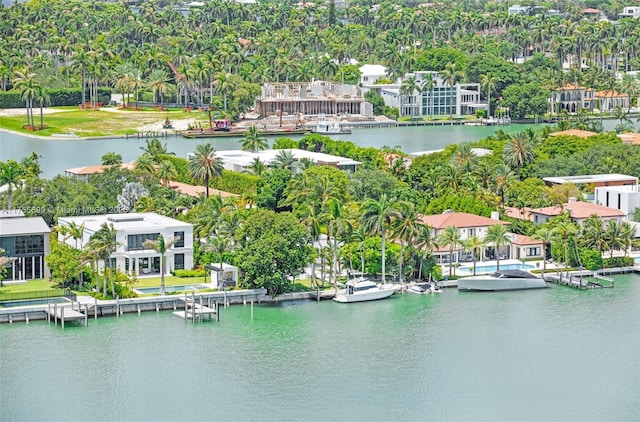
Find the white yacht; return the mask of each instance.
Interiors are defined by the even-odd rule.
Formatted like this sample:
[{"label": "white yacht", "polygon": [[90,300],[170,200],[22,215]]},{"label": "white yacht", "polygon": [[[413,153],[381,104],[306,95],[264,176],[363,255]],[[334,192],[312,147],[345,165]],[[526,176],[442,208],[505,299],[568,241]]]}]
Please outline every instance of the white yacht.
[{"label": "white yacht", "polygon": [[338,302],[345,303],[368,301],[383,299],[391,296],[396,291],[396,287],[390,284],[380,285],[361,277],[350,280],[346,283],[346,288],[338,291],[333,300]]},{"label": "white yacht", "polygon": [[457,281],[457,287],[459,291],[499,291],[528,289],[545,288],[549,286],[544,279],[526,271],[518,270],[499,270],[489,275],[481,275],[459,278]]},{"label": "white yacht", "polygon": [[351,129],[342,128],[339,122],[331,122],[326,120],[325,116],[321,115],[318,118],[316,127],[311,132],[325,135],[334,134],[351,134]]}]

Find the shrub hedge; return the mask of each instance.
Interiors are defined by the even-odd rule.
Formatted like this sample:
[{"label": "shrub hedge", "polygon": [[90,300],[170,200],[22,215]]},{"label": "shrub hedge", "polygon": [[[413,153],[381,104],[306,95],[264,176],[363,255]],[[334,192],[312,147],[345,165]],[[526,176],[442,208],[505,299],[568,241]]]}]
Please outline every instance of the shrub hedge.
[{"label": "shrub hedge", "polygon": [[195,270],[175,270],[173,271],[173,275],[177,277],[184,278],[205,277],[205,270],[203,269],[197,269]]},{"label": "shrub hedge", "polygon": [[603,263],[604,268],[612,268],[625,267],[629,267],[634,265],[634,257],[613,257],[611,258],[604,258]]},{"label": "shrub hedge", "polygon": [[[60,88],[58,89],[47,89],[46,91],[50,98],[49,106],[75,106],[80,104],[82,100],[82,90],[74,88],[75,89]],[[0,92],[0,108],[18,108],[25,107],[25,103],[21,98],[20,92],[14,90],[9,91]],[[98,88],[98,102],[107,104],[111,98],[111,88]],[[87,90],[85,94],[85,98],[88,102],[89,95]]]}]

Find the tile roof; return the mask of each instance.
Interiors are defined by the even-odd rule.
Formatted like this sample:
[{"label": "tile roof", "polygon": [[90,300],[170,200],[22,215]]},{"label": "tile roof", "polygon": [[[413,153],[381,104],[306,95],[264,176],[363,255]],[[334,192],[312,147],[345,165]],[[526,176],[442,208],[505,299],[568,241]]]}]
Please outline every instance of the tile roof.
[{"label": "tile roof", "polygon": [[521,209],[513,207],[506,207],[505,205],[504,209],[506,216],[517,219],[526,220],[532,221],[533,219],[530,212],[530,208],[526,207]]},{"label": "tile roof", "polygon": [[507,222],[466,213],[450,212],[437,215],[420,215],[420,221],[424,224],[428,225],[436,229],[442,229],[449,226],[453,226],[458,228],[479,227],[485,227],[497,224],[510,224]]},{"label": "tile roof", "polygon": [[604,91],[599,91],[595,92],[595,96],[598,97],[612,98],[615,97],[623,97],[627,99],[628,95],[614,90],[602,90]]},{"label": "tile roof", "polygon": [[[85,166],[67,169],[65,169],[65,173],[76,175],[76,176],[87,175],[103,173],[107,169],[113,166],[93,165],[95,166]],[[122,163],[119,167],[123,169],[134,170],[135,166],[133,163]]]},{"label": "tile roof", "polygon": [[512,244],[524,246],[525,245],[540,245],[544,242],[537,240],[535,240],[528,236],[517,234],[511,234],[512,240]]},{"label": "tile roof", "polygon": [[567,130],[550,133],[549,136],[574,136],[582,138],[587,138],[598,134],[595,132],[588,131],[575,129],[571,129]]},{"label": "tile roof", "polygon": [[563,86],[555,89],[556,91],[575,90],[580,90],[593,91],[593,89],[573,84],[567,84]]},{"label": "tile roof", "polygon": [[[198,197],[206,194],[206,186],[196,186],[174,181],[169,181],[169,187],[179,193],[185,195],[194,197]],[[215,189],[209,187],[209,195],[212,196],[216,195],[223,198],[232,197],[238,197],[239,195]]]},{"label": "tile roof", "polygon": [[49,233],[50,229],[42,217],[13,217],[9,218],[0,218],[0,237],[10,236]]},{"label": "tile roof", "polygon": [[618,136],[622,141],[624,143],[634,145],[640,145],[640,133],[621,133],[623,134],[618,134]]},{"label": "tile roof", "polygon": [[531,209],[531,213],[549,216],[557,216],[569,210],[571,211],[571,217],[577,219],[585,219],[592,215],[596,215],[601,218],[606,217],[624,217],[625,213],[620,210],[589,202],[579,201],[564,204],[562,208],[558,206]]}]

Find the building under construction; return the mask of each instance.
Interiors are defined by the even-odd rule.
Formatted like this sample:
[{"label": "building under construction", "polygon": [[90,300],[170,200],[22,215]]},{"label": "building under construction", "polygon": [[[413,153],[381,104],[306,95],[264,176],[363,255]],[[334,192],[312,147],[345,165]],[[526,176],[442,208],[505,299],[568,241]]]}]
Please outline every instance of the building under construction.
[{"label": "building under construction", "polygon": [[356,115],[371,115],[371,105],[365,101],[361,94],[361,90],[358,86],[322,81],[306,82],[268,83],[263,84],[261,98],[256,100],[255,111],[263,117],[282,114],[289,115],[295,114],[312,115],[335,115],[339,114]]}]

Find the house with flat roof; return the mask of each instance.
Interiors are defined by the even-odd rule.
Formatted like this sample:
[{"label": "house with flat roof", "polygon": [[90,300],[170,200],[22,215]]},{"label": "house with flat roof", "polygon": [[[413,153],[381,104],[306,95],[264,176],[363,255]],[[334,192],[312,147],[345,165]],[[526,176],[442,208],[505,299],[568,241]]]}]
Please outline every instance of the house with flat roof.
[{"label": "house with flat roof", "polygon": [[543,179],[548,186],[573,183],[578,186],[583,185],[590,187],[592,191],[593,188],[601,186],[613,186],[634,185],[638,185],[638,177],[618,174],[596,174],[594,175],[582,175],[558,177],[545,177]]},{"label": "house with flat roof", "polygon": [[[426,71],[418,71],[405,74],[395,82],[390,84],[363,84],[363,93],[374,91],[380,95],[388,107],[397,107],[401,116],[423,117],[428,116],[473,115],[478,110],[488,110],[488,104],[480,102],[480,83],[458,83],[450,87],[438,72]],[[407,94],[401,92],[402,81],[413,77],[416,85],[414,92]],[[418,89],[431,77],[434,84],[432,89]]]},{"label": "house with flat roof", "polygon": [[576,198],[569,198],[569,202],[559,206],[554,206],[548,207],[527,209],[530,219],[536,224],[542,224],[557,216],[564,214],[569,214],[570,220],[582,226],[585,220],[591,216],[596,215],[604,222],[611,220],[615,220],[621,222],[625,220],[627,214],[620,210],[597,204],[591,202],[577,201]]},{"label": "house with flat roof", "polygon": [[618,14],[618,15],[620,19],[625,18],[627,17],[640,19],[640,6],[627,6],[623,8],[623,12]]},{"label": "house with flat roof", "polygon": [[[166,242],[176,241],[165,253],[165,269],[167,273],[180,269],[191,269],[193,265],[193,225],[154,213],[130,213],[128,214],[110,214],[83,216],[63,217],[58,218],[58,224],[63,227],[73,224],[83,227],[83,233],[79,243],[80,248],[88,242],[93,234],[97,232],[105,224],[112,226],[116,231],[116,239],[119,244],[111,257],[110,265],[128,274],[149,275],[160,273],[160,254],[144,245],[145,240],[157,240],[161,234]],[[66,243],[73,247],[78,247],[74,239],[65,239],[60,233],[58,240]]]},{"label": "house with flat roof", "polygon": [[0,246],[9,262],[6,264],[7,272],[5,280],[16,281],[49,278],[50,274],[45,258],[50,253],[50,241],[49,237],[50,229],[42,217],[25,217],[22,210],[0,210]]},{"label": "house with flat roof", "polygon": [[[437,215],[424,215],[420,216],[419,222],[432,228],[433,236],[436,240],[445,228],[452,226],[458,230],[462,242],[474,236],[485,238],[489,226],[497,224],[507,225],[511,223],[499,219],[497,211],[493,213],[491,218],[465,213],[447,211]],[[481,259],[495,259],[498,255],[501,259],[519,259],[542,258],[542,242],[534,240],[529,237],[510,233],[511,245],[500,248],[497,256],[494,246],[488,245],[480,252]],[[467,250],[461,244],[453,249],[453,262],[473,262],[472,251]],[[439,264],[449,263],[451,252],[449,247],[441,245],[432,252]]]},{"label": "house with flat roof", "polygon": [[374,84],[381,79],[385,79],[388,78],[387,72],[387,68],[385,66],[376,64],[363,64],[359,69],[361,75],[360,78],[360,83],[363,85],[369,85]]},{"label": "house with flat roof", "polygon": [[[264,150],[253,153],[248,151],[239,150],[217,151],[216,156],[222,159],[224,168],[228,170],[239,172],[245,172],[250,168],[256,158],[266,165],[273,163],[282,151],[289,151],[297,162],[306,158],[315,165],[324,166],[331,166],[341,170],[354,171],[361,162],[348,158],[298,149],[289,149],[283,150],[278,149],[274,150]],[[293,172],[296,173],[297,169],[293,168]]]},{"label": "house with flat roof", "polygon": [[618,209],[628,216],[633,214],[636,208],[640,207],[640,186],[636,184],[637,185],[615,186],[611,186],[595,187],[595,203],[601,205],[611,208]]}]

